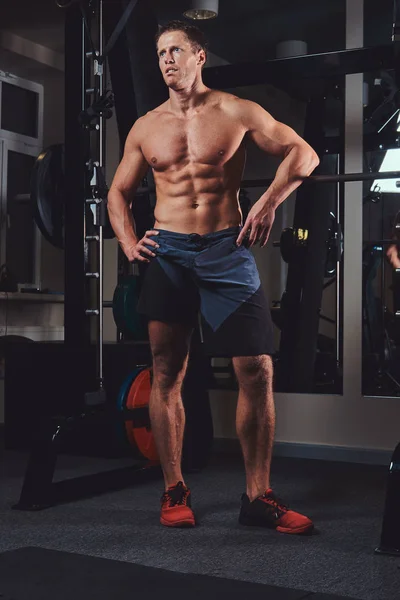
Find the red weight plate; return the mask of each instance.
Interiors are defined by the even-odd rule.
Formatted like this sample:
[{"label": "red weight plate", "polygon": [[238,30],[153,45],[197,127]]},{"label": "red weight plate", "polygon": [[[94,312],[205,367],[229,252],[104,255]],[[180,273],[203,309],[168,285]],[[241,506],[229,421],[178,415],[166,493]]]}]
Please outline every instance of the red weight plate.
[{"label": "red weight plate", "polygon": [[[151,388],[151,370],[148,368],[140,372],[133,381],[128,393],[126,400],[126,409],[131,410],[138,408],[148,407],[149,403]],[[127,421],[125,425],[129,441],[132,445],[136,446],[144,457],[151,461],[158,461],[159,459],[153,435],[151,430],[145,427],[135,428],[132,421]]]}]

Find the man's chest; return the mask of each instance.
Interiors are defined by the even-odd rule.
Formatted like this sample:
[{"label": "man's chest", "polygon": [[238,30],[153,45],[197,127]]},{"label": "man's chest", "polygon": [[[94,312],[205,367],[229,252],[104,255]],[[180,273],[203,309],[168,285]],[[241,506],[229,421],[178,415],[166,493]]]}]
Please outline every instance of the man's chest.
[{"label": "man's chest", "polygon": [[204,114],[201,118],[193,118],[189,120],[177,119],[161,119],[153,124],[142,144],[142,150],[147,161],[155,170],[164,170],[174,166],[178,168],[184,164],[196,163],[207,164],[215,166],[222,165],[233,157],[242,144],[244,133],[242,126],[225,116],[207,118]]}]

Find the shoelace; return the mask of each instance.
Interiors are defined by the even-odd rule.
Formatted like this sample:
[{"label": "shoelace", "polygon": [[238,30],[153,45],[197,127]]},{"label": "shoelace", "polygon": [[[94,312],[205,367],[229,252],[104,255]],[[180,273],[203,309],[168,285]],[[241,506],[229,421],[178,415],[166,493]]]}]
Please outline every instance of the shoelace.
[{"label": "shoelace", "polygon": [[184,488],[182,482],[179,482],[175,487],[169,490],[163,494],[162,499],[162,504],[167,503],[170,508],[177,505],[185,505],[186,507],[189,490]]},{"label": "shoelace", "polygon": [[285,513],[289,510],[288,508],[278,497],[271,493],[267,494],[265,492],[260,498],[260,500],[267,504],[276,510],[278,517],[279,517]]}]

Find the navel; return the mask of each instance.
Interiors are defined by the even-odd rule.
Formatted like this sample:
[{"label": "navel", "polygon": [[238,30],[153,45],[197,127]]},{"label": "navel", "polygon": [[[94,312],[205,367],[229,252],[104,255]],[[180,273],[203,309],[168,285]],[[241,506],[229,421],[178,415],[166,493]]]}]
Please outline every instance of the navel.
[{"label": "navel", "polygon": [[151,163],[154,164],[158,163],[157,162],[157,161],[156,157],[152,157],[151,159]]},{"label": "navel", "polygon": [[223,150],[221,150],[217,153],[221,156],[223,156],[225,153],[225,151]]}]

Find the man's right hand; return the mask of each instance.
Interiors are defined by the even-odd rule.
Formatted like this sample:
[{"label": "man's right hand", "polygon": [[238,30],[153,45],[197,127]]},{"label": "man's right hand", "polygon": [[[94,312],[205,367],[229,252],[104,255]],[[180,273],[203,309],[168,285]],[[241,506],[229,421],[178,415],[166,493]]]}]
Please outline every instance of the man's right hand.
[{"label": "man's right hand", "polygon": [[393,268],[398,269],[400,268],[400,261],[398,249],[397,244],[393,244],[388,247],[386,254],[389,261]]},{"label": "man's right hand", "polygon": [[147,230],[143,238],[136,243],[128,246],[121,244],[122,249],[130,262],[138,261],[141,262],[150,262],[150,258],[146,257],[154,257],[157,255],[146,246],[154,247],[155,249],[159,247],[156,241],[152,240],[152,236],[157,236],[160,232],[153,230]]}]

